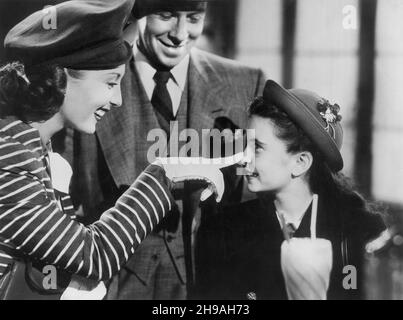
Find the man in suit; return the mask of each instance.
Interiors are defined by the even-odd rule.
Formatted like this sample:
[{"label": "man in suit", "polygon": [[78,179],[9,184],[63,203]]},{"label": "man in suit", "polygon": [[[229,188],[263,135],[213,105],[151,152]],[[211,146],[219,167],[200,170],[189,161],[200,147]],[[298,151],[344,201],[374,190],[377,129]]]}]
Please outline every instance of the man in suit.
[{"label": "man in suit", "polygon": [[[207,1],[187,0],[137,0],[133,11],[138,27],[139,36],[133,47],[134,57],[127,66],[122,85],[123,104],[119,112],[109,112],[97,128],[97,136],[75,135],[75,176],[73,188],[73,197],[76,202],[82,204],[85,216],[94,217],[118,197],[149,163],[147,156],[149,149],[156,141],[147,141],[147,133],[156,128],[160,128],[170,137],[170,124],[175,123],[179,132],[187,128],[198,130],[213,128],[216,118],[227,118],[239,127],[246,127],[246,108],[250,100],[259,94],[265,82],[262,70],[250,68],[195,48],[196,40],[201,36],[204,24]],[[109,286],[108,299],[184,299],[188,296],[187,290],[193,282],[192,247],[192,227],[195,215],[199,210],[199,186],[187,184],[176,191],[177,207],[161,224],[159,230],[145,240],[133,257]]]}]

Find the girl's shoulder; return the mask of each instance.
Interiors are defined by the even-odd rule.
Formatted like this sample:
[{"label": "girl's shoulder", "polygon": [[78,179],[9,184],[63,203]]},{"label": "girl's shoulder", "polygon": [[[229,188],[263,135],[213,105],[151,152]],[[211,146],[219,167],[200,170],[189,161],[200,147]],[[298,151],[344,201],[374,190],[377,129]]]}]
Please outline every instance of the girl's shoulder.
[{"label": "girl's shoulder", "polygon": [[224,231],[224,230],[233,232],[248,231],[261,228],[262,227],[262,223],[270,214],[267,208],[263,208],[260,199],[255,199],[246,202],[219,207],[213,219],[210,219],[209,223],[211,227],[217,230]]},{"label": "girl's shoulder", "polygon": [[353,236],[360,239],[365,242],[367,242],[377,237],[387,228],[386,223],[386,215],[374,205],[371,205],[364,200],[352,198],[353,199],[347,199],[342,206],[342,212],[344,219],[347,223],[348,229],[347,231]]}]

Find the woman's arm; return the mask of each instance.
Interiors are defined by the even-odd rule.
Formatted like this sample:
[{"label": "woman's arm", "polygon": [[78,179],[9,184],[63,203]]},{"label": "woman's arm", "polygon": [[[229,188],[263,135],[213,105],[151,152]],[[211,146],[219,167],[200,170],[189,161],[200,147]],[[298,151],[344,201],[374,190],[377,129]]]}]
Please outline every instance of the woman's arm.
[{"label": "woman's arm", "polygon": [[16,248],[34,259],[38,259],[46,263],[55,265],[68,271],[83,276],[101,280],[110,278],[119,271],[122,266],[140,243],[147,235],[170,210],[174,202],[169,190],[169,181],[166,177],[163,168],[151,164],[119,199],[114,207],[104,213],[98,221],[87,227],[79,223],[63,213],[56,202],[49,197],[43,184],[31,173],[20,174],[5,170],[0,170],[0,237],[5,239],[5,243]]}]

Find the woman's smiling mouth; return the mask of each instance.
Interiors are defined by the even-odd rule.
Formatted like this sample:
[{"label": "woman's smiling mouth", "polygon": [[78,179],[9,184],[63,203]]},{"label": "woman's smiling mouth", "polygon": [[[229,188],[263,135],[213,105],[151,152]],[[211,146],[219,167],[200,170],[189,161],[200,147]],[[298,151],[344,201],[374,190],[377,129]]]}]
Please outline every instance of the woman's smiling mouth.
[{"label": "woman's smiling mouth", "polygon": [[108,106],[104,106],[99,108],[94,112],[95,118],[98,121],[100,121],[103,116],[109,111],[110,111],[110,107]]}]

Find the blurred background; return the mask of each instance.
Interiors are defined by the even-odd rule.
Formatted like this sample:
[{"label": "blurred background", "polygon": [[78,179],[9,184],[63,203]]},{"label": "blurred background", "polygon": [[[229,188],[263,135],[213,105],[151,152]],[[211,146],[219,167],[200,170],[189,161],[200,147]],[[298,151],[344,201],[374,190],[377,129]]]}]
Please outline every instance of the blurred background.
[{"label": "blurred background", "polygon": [[[221,0],[210,5],[204,34],[198,45],[207,50],[263,69],[267,77],[276,81],[287,87],[299,87],[312,90],[341,106],[345,138],[342,153],[345,160],[345,173],[353,178],[362,193],[374,200],[380,201],[391,215],[394,223],[400,228],[403,220],[403,93],[401,87],[403,83],[403,0]],[[9,29],[23,18],[34,11],[61,1],[43,0],[0,0],[0,37],[1,43]],[[398,265],[398,278],[403,279],[402,265]],[[0,61],[4,59],[3,52],[0,46]],[[403,299],[403,289],[400,281],[400,292]]]}]

